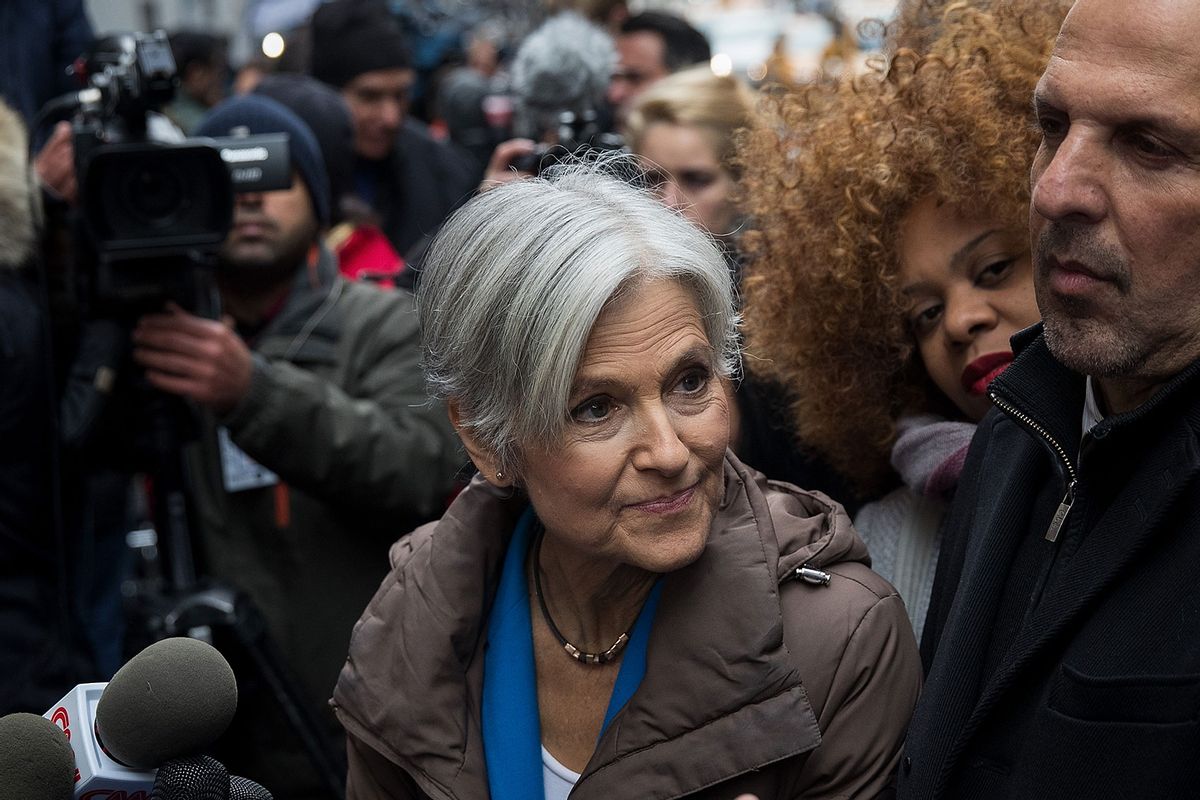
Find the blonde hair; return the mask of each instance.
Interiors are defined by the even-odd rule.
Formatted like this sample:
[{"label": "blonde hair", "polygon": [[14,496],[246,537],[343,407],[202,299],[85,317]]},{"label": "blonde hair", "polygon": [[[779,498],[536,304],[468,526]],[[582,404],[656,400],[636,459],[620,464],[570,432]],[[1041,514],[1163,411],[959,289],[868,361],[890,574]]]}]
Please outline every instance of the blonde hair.
[{"label": "blonde hair", "polygon": [[697,127],[707,132],[719,162],[724,169],[736,175],[735,154],[739,131],[754,128],[757,121],[757,94],[742,81],[732,76],[716,76],[707,64],[673,74],[655,83],[639,96],[629,116],[627,131],[631,147],[636,152],[640,151],[642,142],[649,128],[658,123]]}]

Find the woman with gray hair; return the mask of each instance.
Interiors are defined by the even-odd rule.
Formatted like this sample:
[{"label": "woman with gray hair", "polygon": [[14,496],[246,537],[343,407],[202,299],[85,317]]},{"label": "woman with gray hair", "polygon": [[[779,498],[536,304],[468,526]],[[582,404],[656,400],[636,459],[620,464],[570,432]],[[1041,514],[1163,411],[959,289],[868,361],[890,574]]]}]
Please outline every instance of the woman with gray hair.
[{"label": "woman with gray hair", "polygon": [[902,603],[890,586],[866,567],[866,552],[841,508],[823,496],[767,481],[728,453],[727,381],[739,362],[737,324],[728,269],[711,239],[648,195],[587,167],[574,167],[481,194],[451,217],[430,249],[419,302],[427,371],[479,472],[441,519],[404,537],[391,549],[392,570],[356,627],[348,661],[334,693],[334,706],[349,735],[349,798],[732,798],[747,791],[763,798],[874,797],[886,788],[920,683],[920,664]]}]

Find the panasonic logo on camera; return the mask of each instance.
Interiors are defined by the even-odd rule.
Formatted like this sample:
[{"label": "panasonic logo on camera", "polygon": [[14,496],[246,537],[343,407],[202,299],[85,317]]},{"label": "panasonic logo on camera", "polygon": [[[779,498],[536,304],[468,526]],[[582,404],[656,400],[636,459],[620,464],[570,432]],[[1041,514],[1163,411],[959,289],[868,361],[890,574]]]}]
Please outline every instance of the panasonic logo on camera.
[{"label": "panasonic logo on camera", "polygon": [[266,161],[269,157],[269,152],[267,148],[259,146],[241,149],[227,148],[221,149],[220,153],[221,157],[225,162],[234,163],[241,163],[255,161]]}]

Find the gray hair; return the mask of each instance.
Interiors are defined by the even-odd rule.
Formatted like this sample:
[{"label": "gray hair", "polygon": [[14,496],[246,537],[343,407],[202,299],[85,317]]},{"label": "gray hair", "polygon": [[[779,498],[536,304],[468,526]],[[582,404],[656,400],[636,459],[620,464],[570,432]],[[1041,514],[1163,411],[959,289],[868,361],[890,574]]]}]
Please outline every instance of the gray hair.
[{"label": "gray hair", "polygon": [[650,195],[605,173],[606,164],[557,166],[539,178],[508,183],[477,196],[450,217],[429,249],[419,292],[418,307],[427,378],[433,395],[458,401],[461,424],[509,470],[516,468],[524,445],[558,442],[569,418],[570,391],[590,333],[604,306],[625,289],[645,280],[672,279],[692,291],[721,376],[734,376],[741,360],[730,268],[710,237]]}]

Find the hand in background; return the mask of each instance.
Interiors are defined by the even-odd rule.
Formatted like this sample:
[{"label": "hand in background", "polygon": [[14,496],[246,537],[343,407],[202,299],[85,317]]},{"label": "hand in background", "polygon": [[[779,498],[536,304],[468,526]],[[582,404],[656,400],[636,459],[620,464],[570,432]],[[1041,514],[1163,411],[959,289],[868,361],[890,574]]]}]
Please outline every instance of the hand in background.
[{"label": "hand in background", "polygon": [[512,167],[512,162],[520,157],[534,154],[536,146],[533,141],[526,139],[513,139],[500,143],[494,150],[488,164],[478,191],[483,192],[498,185],[530,177],[531,173],[518,171]]},{"label": "hand in background", "polygon": [[78,188],[75,170],[71,124],[61,120],[55,127],[52,134],[35,158],[34,162],[36,174],[40,183],[55,196],[72,205],[76,204],[78,197]]},{"label": "hand in background", "polygon": [[133,333],[133,359],[145,369],[148,381],[158,389],[191,399],[219,414],[230,412],[241,400],[249,389],[254,367],[251,351],[232,328],[232,320],[216,321],[195,316],[169,303],[167,312],[143,316]]}]

